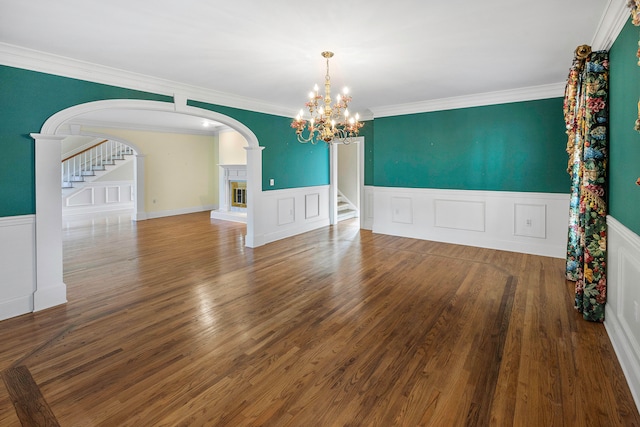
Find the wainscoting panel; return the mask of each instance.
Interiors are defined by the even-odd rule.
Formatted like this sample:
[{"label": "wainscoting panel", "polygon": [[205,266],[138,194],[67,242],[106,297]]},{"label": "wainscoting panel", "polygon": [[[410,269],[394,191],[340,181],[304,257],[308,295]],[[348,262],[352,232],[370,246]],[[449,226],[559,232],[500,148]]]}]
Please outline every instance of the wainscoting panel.
[{"label": "wainscoting panel", "polygon": [[529,237],[534,237],[543,239],[546,238],[546,205],[542,204],[537,205],[516,203],[514,206],[514,225],[515,227],[514,234],[518,236]]},{"label": "wainscoting panel", "polygon": [[290,224],[295,222],[295,199],[292,197],[288,197],[286,198],[282,198],[278,200],[278,225],[283,225]]},{"label": "wainscoting panel", "polygon": [[628,229],[614,218],[610,216],[607,218],[608,238],[607,303],[605,307],[605,326],[624,372],[638,408],[640,409],[640,237]]},{"label": "wainscoting panel", "polygon": [[120,193],[121,187],[119,186],[106,186],[105,189],[105,203],[107,204],[120,203],[121,201]]},{"label": "wainscoting panel", "polygon": [[76,207],[93,206],[95,203],[94,188],[90,187],[86,187],[80,189],[76,192],[66,198],[66,203],[62,206],[71,207]]},{"label": "wainscoting panel", "polygon": [[31,215],[0,218],[0,320],[32,312],[34,308],[33,294],[36,289],[35,256],[35,216]]},{"label": "wainscoting panel", "polygon": [[83,187],[76,190],[66,190],[63,193],[63,216],[93,214],[107,212],[133,210],[135,193],[133,181],[121,181],[103,182],[100,181],[96,182],[85,183]]},{"label": "wainscoting panel", "polygon": [[409,197],[392,197],[391,200],[392,220],[394,223],[409,224],[413,224],[413,216],[412,199]]},{"label": "wainscoting panel", "polygon": [[255,221],[257,225],[256,230],[266,230],[262,233],[256,233],[255,244],[257,246],[299,234],[329,225],[329,186],[318,186],[289,189],[263,191],[260,195],[260,208],[256,212]]},{"label": "wainscoting panel", "polygon": [[315,193],[313,194],[309,194],[305,195],[305,219],[315,218],[320,215],[319,203],[320,197],[319,193]]},{"label": "wainscoting panel", "polygon": [[435,200],[435,227],[485,232],[485,212],[486,208],[484,202],[447,200]]},{"label": "wainscoting panel", "polygon": [[559,194],[453,190],[376,187],[367,187],[364,195],[373,201],[373,232],[436,241],[555,257],[564,258],[566,249],[569,203],[569,194]]}]

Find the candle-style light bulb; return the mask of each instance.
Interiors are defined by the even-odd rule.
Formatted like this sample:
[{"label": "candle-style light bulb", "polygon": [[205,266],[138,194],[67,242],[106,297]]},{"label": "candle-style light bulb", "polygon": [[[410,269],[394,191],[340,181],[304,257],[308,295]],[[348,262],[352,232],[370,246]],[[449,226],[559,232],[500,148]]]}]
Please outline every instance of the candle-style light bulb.
[{"label": "candle-style light bulb", "polygon": [[346,87],[344,87],[343,90],[343,94],[346,95],[349,93],[349,89]]},{"label": "candle-style light bulb", "polygon": [[349,113],[348,109],[345,109],[344,114],[346,119],[349,115]]}]

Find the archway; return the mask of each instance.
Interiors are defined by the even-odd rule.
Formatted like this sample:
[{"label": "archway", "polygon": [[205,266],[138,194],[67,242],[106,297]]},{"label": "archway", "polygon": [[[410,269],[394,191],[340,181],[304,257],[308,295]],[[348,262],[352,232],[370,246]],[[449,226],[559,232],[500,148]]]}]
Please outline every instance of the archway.
[{"label": "archway", "polygon": [[247,140],[247,223],[245,245],[251,247],[255,246],[254,208],[261,197],[262,158],[261,151],[257,138],[251,130],[233,118],[212,111],[187,106],[185,98],[183,103],[172,103],[138,100],[123,100],[119,99],[91,102],[70,107],[51,116],[43,125],[40,133],[30,134],[35,141],[35,193],[36,217],[35,221],[36,237],[36,288],[34,294],[34,312],[66,302],[66,286],[63,281],[62,225],[62,214],[59,182],[61,141],[70,134],[65,124],[74,118],[86,113],[112,109],[134,109],[152,111],[174,112],[219,122],[239,132]]}]

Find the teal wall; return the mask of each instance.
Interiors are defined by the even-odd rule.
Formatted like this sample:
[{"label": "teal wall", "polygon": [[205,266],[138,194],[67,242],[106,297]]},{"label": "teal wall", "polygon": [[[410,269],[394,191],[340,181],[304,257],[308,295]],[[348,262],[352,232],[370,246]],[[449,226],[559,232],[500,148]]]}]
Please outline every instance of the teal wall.
[{"label": "teal wall", "polygon": [[375,122],[373,120],[369,121],[365,121],[363,126],[360,130],[359,136],[364,137],[365,143],[365,157],[364,162],[365,166],[364,175],[364,185],[372,186],[374,183],[373,177],[374,163],[373,151],[375,146],[374,137]]},{"label": "teal wall", "polygon": [[[172,97],[95,83],[38,72],[0,65],[0,149],[3,154],[0,159],[0,217],[31,214],[35,213],[35,183],[34,142],[29,134],[39,132],[45,121],[54,114],[71,106],[93,101],[112,99],[134,99],[173,102]],[[263,147],[263,186],[264,190],[321,185],[327,185],[329,181],[329,153],[325,144],[299,144],[289,125],[291,119],[265,114],[195,102],[191,104],[225,114],[243,123],[255,133]],[[270,177],[275,179],[275,187],[268,186]]]},{"label": "teal wall", "polygon": [[[265,147],[262,156],[262,187],[264,191],[271,190],[321,185],[329,185],[329,152],[328,147],[325,143],[311,144],[312,143],[302,144],[298,142],[294,131],[290,126],[292,119],[278,116],[211,104],[192,100],[188,100],[187,105],[220,113],[235,119],[251,129],[258,139],[260,145]],[[269,179],[274,179],[275,185],[270,187]]]},{"label": "teal wall", "polygon": [[636,234],[640,234],[640,186],[634,184],[640,175],[640,134],[632,128],[638,116],[637,104],[640,98],[640,68],[637,64],[638,59],[636,55],[640,33],[640,28],[633,26],[630,19],[610,50],[610,151],[609,174],[609,214],[615,218]]},{"label": "teal wall", "polygon": [[477,190],[567,193],[569,188],[569,179],[566,170],[566,136],[562,110],[563,98],[540,100],[415,114],[375,119],[373,154],[374,160],[373,181],[375,186]]},{"label": "teal wall", "polygon": [[139,99],[172,102],[170,97],[94,83],[0,65],[0,153],[0,210],[0,217],[31,214],[35,214],[35,186],[34,141],[29,135],[40,131],[43,124],[49,117],[59,111],[77,104],[106,99]]}]

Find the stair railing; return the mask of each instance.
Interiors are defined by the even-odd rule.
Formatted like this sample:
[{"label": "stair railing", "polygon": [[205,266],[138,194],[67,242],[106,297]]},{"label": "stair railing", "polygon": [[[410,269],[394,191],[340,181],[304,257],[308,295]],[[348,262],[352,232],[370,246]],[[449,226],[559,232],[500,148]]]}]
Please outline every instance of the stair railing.
[{"label": "stair railing", "polygon": [[123,160],[125,155],[133,154],[132,148],[118,141],[107,140],[103,140],[77,153],[62,160],[61,174],[62,188],[72,188],[74,182],[84,182],[84,177],[95,175],[95,171],[105,169],[105,165],[114,165],[116,160]]}]

